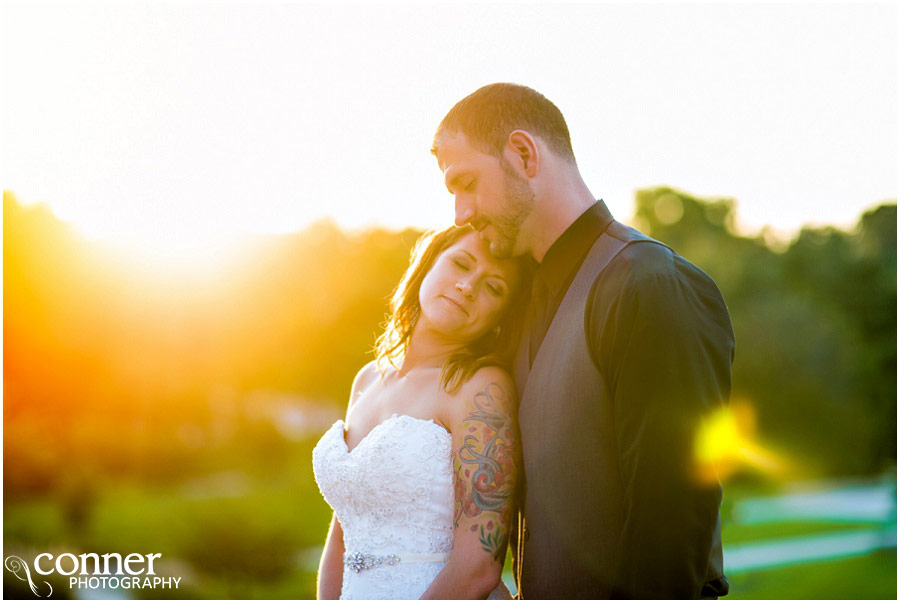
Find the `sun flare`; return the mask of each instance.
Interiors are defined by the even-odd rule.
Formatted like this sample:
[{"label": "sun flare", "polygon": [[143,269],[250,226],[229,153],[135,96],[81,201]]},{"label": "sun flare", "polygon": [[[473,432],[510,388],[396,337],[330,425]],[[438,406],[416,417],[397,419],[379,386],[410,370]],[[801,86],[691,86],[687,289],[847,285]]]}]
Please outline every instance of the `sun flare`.
[{"label": "sun flare", "polygon": [[167,219],[157,214],[115,216],[99,213],[92,214],[87,211],[61,211],[61,218],[65,220],[87,241],[103,249],[107,257],[126,262],[148,270],[198,273],[211,271],[223,268],[242,253],[256,236],[247,230],[218,216],[211,216],[207,219],[180,219],[175,216]]},{"label": "sun flare", "polygon": [[775,475],[782,473],[786,467],[785,461],[761,445],[755,438],[755,413],[752,406],[746,401],[736,401],[728,406],[723,406],[707,417],[699,429],[695,443],[695,456],[701,479],[705,481],[723,480],[741,467],[748,467],[766,474]]}]

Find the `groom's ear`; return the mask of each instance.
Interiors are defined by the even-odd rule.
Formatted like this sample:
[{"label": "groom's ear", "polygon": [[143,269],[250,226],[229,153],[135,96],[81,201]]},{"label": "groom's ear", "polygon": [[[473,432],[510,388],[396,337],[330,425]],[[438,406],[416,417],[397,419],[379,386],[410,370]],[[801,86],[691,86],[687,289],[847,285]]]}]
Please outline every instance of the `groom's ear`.
[{"label": "groom's ear", "polygon": [[537,173],[540,159],[538,146],[534,137],[529,133],[523,130],[515,130],[509,135],[504,153],[514,168],[528,178],[533,178]]}]

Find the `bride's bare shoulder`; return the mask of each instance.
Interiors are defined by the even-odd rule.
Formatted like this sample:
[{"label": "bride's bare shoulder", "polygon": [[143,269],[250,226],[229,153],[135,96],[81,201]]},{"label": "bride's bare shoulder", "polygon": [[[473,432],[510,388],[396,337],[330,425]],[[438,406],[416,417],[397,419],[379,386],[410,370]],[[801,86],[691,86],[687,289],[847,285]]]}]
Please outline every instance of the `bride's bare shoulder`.
[{"label": "bride's bare shoulder", "polygon": [[509,394],[507,395],[515,396],[514,384],[511,375],[504,369],[498,366],[485,366],[478,369],[469,380],[462,384],[460,389],[460,393],[464,393],[468,397],[483,390],[487,387],[494,386],[501,388]]},{"label": "bride's bare shoulder", "polygon": [[355,402],[361,393],[373,384],[380,376],[376,363],[374,359],[362,367],[357,373],[353,381],[348,408],[352,407]]},{"label": "bride's bare shoulder", "polygon": [[378,378],[379,374],[376,361],[372,360],[362,367],[358,372],[354,380],[353,388],[364,389]]},{"label": "bride's bare shoulder", "polygon": [[516,406],[516,393],[513,381],[508,372],[499,366],[487,366],[481,368],[468,380],[456,392],[450,405],[450,411],[453,417],[453,422],[460,423],[470,414],[473,408],[491,409],[514,417]]}]

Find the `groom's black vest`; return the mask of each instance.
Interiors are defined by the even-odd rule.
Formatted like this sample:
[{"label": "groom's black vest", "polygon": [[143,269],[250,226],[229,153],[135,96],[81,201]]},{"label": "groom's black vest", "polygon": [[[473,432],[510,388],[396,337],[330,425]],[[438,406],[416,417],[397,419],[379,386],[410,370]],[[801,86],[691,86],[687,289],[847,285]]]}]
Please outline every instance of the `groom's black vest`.
[{"label": "groom's black vest", "polygon": [[[693,598],[725,593],[718,511],[722,493],[718,483],[702,487],[686,482],[687,500],[667,500],[677,468],[646,464],[639,469],[659,476],[660,490],[657,500],[652,490],[632,490],[632,473],[637,455],[654,442],[632,443],[618,440],[634,426],[616,425],[623,417],[616,395],[591,350],[587,328],[589,304],[616,304],[618,282],[604,283],[603,271],[616,262],[641,262],[644,255],[676,257],[666,246],[614,221],[596,240],[574,277],[529,368],[529,335],[527,328],[517,354],[515,376],[520,399],[519,412],[526,483],[521,496],[515,567],[520,597],[531,599],[569,599],[634,597]],[[665,535],[658,543],[646,541],[647,529],[635,531],[629,522],[651,522],[659,520],[660,534],[668,534],[669,522],[684,520],[687,524],[700,526],[673,542]],[[711,389],[727,399],[731,373],[726,382]],[[700,401],[700,406],[715,407],[724,399]],[[680,345],[677,341],[660,340],[656,345]],[[646,379],[657,378],[649,365]],[[657,450],[646,458],[665,457]],[[631,534],[640,534],[638,542],[628,540]],[[721,346],[726,353],[733,340]],[[618,325],[636,330],[640,325]],[[728,329],[727,311],[721,303]],[[629,469],[622,469],[626,455]],[[679,259],[702,275],[699,269]]]}]

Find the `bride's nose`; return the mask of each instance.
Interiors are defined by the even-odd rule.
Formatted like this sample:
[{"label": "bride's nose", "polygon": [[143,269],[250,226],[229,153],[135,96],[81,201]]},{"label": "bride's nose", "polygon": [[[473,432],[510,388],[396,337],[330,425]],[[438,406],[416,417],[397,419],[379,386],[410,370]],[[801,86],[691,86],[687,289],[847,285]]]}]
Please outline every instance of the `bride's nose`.
[{"label": "bride's nose", "polygon": [[456,283],[456,289],[467,299],[471,300],[473,297],[473,289],[471,285],[467,279],[462,279]]}]

